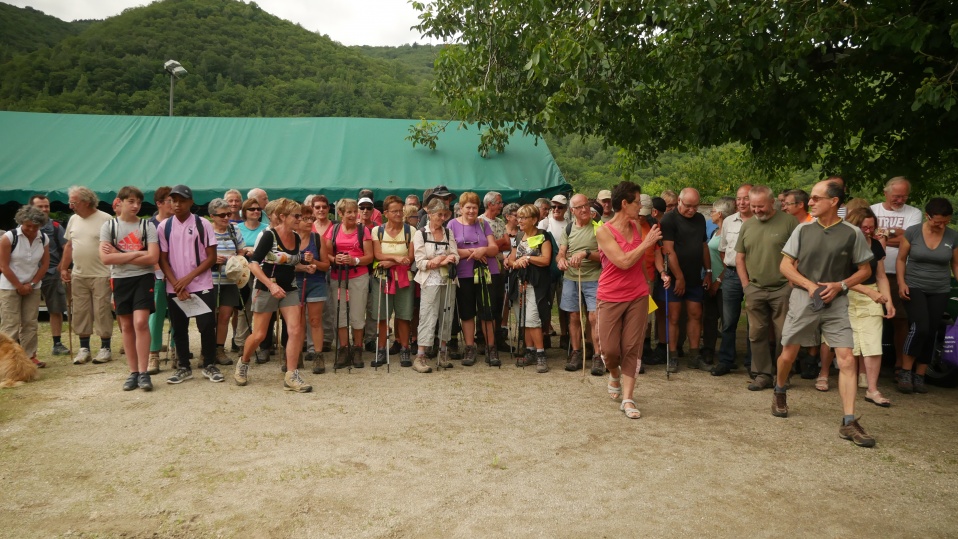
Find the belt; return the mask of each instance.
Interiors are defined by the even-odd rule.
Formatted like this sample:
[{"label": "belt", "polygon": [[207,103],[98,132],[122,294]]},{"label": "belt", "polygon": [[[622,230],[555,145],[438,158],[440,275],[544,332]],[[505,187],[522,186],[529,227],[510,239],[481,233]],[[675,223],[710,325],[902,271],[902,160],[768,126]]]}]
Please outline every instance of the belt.
[{"label": "belt", "polygon": [[733,265],[727,265],[725,266],[727,269],[734,270],[737,268]]}]

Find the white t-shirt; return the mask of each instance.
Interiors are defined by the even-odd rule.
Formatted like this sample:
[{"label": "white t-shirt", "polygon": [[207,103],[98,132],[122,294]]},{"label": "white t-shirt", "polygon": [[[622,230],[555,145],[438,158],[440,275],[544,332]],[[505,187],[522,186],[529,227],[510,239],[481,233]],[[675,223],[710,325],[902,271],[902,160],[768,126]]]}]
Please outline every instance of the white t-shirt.
[{"label": "white t-shirt", "polygon": [[[909,205],[905,205],[898,211],[886,209],[882,203],[878,203],[871,206],[871,209],[875,214],[878,219],[877,228],[896,229],[895,237],[903,237],[905,229],[922,222],[922,213],[919,209]],[[886,258],[885,269],[886,273],[895,275],[896,271],[895,259],[897,260],[899,249],[896,247],[886,246]]]},{"label": "white t-shirt", "polygon": [[569,221],[565,220],[559,221],[556,220],[550,215],[538,223],[538,228],[549,231],[557,243],[565,232],[566,226]]},{"label": "white t-shirt", "polygon": [[65,229],[65,239],[72,244],[73,275],[83,277],[103,277],[108,278],[112,275],[110,269],[101,262],[99,255],[100,233],[104,223],[112,219],[110,215],[102,211],[98,210],[89,216],[84,218],[76,214],[71,216]]}]

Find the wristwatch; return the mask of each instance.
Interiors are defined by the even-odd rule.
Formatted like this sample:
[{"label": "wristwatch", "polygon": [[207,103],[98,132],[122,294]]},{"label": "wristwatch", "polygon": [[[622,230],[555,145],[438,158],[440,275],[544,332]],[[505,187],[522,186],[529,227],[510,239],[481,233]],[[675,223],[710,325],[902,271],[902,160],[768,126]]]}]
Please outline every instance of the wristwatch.
[{"label": "wristwatch", "polygon": [[840,281],[840,284],[843,292],[847,292],[848,290],[848,288],[845,282],[844,281]]},{"label": "wristwatch", "polygon": [[895,234],[896,233],[896,229],[892,228],[888,230],[889,237]]},{"label": "wristwatch", "polygon": [[713,272],[712,269],[706,269],[705,272],[711,274]]},{"label": "wristwatch", "polygon": [[590,258],[592,253],[591,250],[586,249],[585,252],[585,259],[589,259]]}]

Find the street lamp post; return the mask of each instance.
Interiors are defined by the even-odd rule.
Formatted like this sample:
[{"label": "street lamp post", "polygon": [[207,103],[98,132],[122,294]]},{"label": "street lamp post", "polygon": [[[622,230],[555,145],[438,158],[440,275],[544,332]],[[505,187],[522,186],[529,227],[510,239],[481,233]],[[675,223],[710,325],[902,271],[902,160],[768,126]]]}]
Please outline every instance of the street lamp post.
[{"label": "street lamp post", "polygon": [[163,64],[165,69],[171,76],[170,94],[169,117],[173,117],[173,96],[175,79],[181,78],[189,72],[178,62],[174,60],[169,60]]}]

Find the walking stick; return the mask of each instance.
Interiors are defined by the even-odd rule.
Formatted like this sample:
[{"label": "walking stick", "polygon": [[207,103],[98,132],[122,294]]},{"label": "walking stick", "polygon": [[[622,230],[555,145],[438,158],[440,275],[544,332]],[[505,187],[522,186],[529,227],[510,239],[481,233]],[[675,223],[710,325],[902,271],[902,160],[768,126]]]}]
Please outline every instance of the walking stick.
[{"label": "walking stick", "polygon": [[[586,362],[585,358],[586,344],[586,337],[585,324],[588,323],[588,312],[585,313],[585,318],[583,318],[583,298],[584,292],[582,288],[581,273],[581,267],[577,276],[578,290],[579,312],[581,336],[581,349],[583,365],[582,372],[582,376],[584,377],[586,373]],[[592,338],[596,338],[594,334]]]},{"label": "walking stick", "polygon": [[69,345],[70,355],[73,356],[73,340],[72,323],[73,319],[72,300],[72,287],[70,282],[66,282],[66,295],[68,306],[68,323],[69,341]]},{"label": "walking stick", "polygon": [[337,292],[336,297],[337,301],[336,308],[336,322],[334,330],[335,334],[336,346],[334,357],[334,374],[337,373],[338,369],[337,365],[339,364],[338,360],[341,346],[341,341],[339,327],[341,307],[341,297],[343,277],[343,266],[339,265],[337,267]]}]

